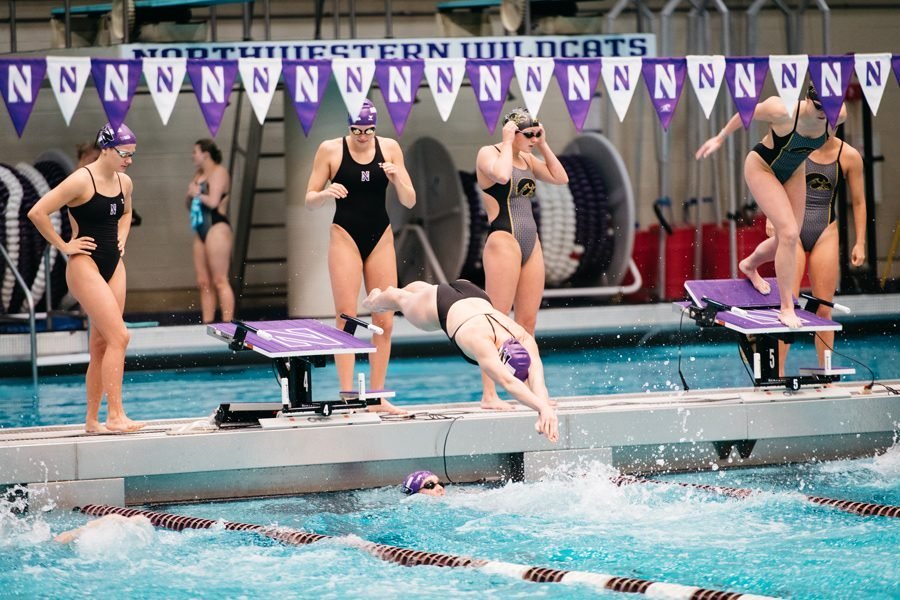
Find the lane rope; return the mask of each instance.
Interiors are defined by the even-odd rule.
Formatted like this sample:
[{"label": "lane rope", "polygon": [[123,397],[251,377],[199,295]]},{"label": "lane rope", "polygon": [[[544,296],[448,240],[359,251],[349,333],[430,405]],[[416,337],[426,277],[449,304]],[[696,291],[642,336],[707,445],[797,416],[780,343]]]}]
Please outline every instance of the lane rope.
[{"label": "lane rope", "polygon": [[455,568],[474,568],[490,574],[496,574],[537,583],[555,583],[587,585],[609,591],[644,594],[652,597],[673,600],[760,600],[772,597],[706,589],[691,586],[586,572],[529,566],[440,553],[428,552],[375,543],[357,538],[340,538],[282,527],[265,526],[199,518],[105,505],[88,505],[74,509],[86,515],[98,517],[113,514],[129,517],[139,515],[148,518],[154,526],[179,531],[186,529],[206,529],[222,525],[226,530],[252,532],[286,544],[306,545],[326,540],[362,550],[382,560],[405,566],[433,566]]},{"label": "lane rope", "polygon": [[[858,515],[869,516],[900,517],[900,506],[885,505],[801,494],[807,501]],[[649,483],[665,485],[672,485],[704,490],[739,499],[744,499],[752,495],[765,492],[746,488],[737,488],[682,482],[671,482],[623,475],[609,479],[618,486],[641,483]]]}]

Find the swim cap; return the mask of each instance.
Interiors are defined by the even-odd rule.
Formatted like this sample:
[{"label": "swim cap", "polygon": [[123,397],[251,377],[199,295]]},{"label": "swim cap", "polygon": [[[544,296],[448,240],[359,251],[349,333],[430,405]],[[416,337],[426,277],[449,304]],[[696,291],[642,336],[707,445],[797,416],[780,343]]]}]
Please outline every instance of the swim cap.
[{"label": "swim cap", "polygon": [[430,477],[436,477],[435,473],[425,470],[417,471],[410,474],[406,477],[403,483],[404,492],[409,495],[418,493],[421,488],[423,483]]},{"label": "swim cap", "polygon": [[366,99],[363,103],[358,117],[354,120],[352,116],[348,116],[348,124],[350,125],[363,127],[376,125],[377,115],[376,109],[370,100]]},{"label": "swim cap", "polygon": [[531,362],[530,356],[527,350],[519,341],[514,338],[510,338],[503,343],[499,350],[500,361],[505,365],[516,378],[524,382],[528,379],[528,373]]},{"label": "swim cap", "polygon": [[103,149],[121,145],[137,144],[136,136],[128,126],[123,123],[114,131],[110,124],[106,123],[98,133],[97,140],[97,145]]},{"label": "swim cap", "polygon": [[517,107],[503,117],[503,125],[510,121],[516,122],[519,131],[532,127],[539,126],[540,122],[530,114],[530,112],[525,108],[521,107]]}]

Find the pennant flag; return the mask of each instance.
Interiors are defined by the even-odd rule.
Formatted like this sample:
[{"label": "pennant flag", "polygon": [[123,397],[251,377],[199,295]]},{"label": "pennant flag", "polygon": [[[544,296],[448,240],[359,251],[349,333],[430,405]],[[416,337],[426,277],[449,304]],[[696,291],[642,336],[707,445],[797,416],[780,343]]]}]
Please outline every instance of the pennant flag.
[{"label": "pennant flag", "polygon": [[811,56],[809,65],[810,79],[817,91],[822,103],[825,114],[832,128],[836,127],[845,94],[850,82],[854,60],[852,55],[839,55],[837,56]]},{"label": "pennant flag", "polygon": [[46,58],[48,79],[65,121],[68,127],[82,95],[91,70],[91,61],[89,57],[66,57],[48,56]]},{"label": "pennant flag", "polygon": [[892,65],[895,77],[900,85],[900,55],[894,55],[892,58]]},{"label": "pennant flag", "polygon": [[376,60],[375,76],[379,84],[387,109],[398,135],[402,135],[407,120],[415,100],[417,91],[424,75],[424,61],[417,59],[398,59],[394,60]]},{"label": "pennant flag", "polygon": [[284,77],[284,81],[305,135],[308,135],[316,116],[325,93],[331,73],[331,62],[327,60],[282,60],[282,66]]},{"label": "pennant flag", "polygon": [[167,125],[173,110],[183,83],[186,71],[186,58],[151,58],[143,58],[143,73],[153,101],[157,109],[163,125]]},{"label": "pennant flag", "polygon": [[491,134],[494,133],[502,108],[507,96],[514,70],[513,61],[509,59],[468,59],[466,63],[466,70],[485,122]]},{"label": "pennant flag", "polygon": [[769,60],[769,66],[775,86],[780,98],[784,104],[789,116],[793,117],[794,112],[797,107],[803,88],[809,60],[808,55],[770,55]]},{"label": "pennant flag", "polygon": [[137,59],[99,59],[91,58],[91,70],[95,85],[109,122],[114,131],[124,122],[134,96],[141,74],[141,61]]},{"label": "pennant flag", "polygon": [[32,111],[46,71],[46,62],[44,58],[26,58],[22,59],[0,59],[0,88],[9,113],[17,133],[20,138]]},{"label": "pennant flag", "polygon": [[686,70],[686,60],[682,58],[658,58],[654,59],[644,58],[642,66],[642,73],[652,101],[664,130],[667,130],[672,119],[682,91]]},{"label": "pennant flag", "polygon": [[354,58],[352,59],[332,59],[332,66],[334,77],[350,117],[355,120],[359,115],[371,85],[375,71],[375,64],[374,59]]},{"label": "pennant flag", "polygon": [[725,78],[745,129],[749,128],[759,99],[768,69],[768,59],[764,57],[727,57],[726,62]]},{"label": "pennant flag", "polygon": [[642,62],[641,57],[603,57],[601,64],[601,74],[607,94],[621,122],[623,121],[631,102],[641,74]]},{"label": "pennant flag", "polygon": [[720,55],[710,56],[686,56],[688,75],[696,96],[707,119],[709,119],[720,89],[725,74],[725,57]]},{"label": "pennant flag", "polygon": [[244,88],[259,123],[263,124],[274,95],[282,69],[281,59],[273,58],[240,58],[238,64]]},{"label": "pennant flag", "polygon": [[573,58],[571,59],[555,59],[554,72],[572,121],[578,131],[582,131],[601,72],[601,59],[593,58]]},{"label": "pennant flag", "polygon": [[187,72],[190,79],[202,113],[212,136],[215,137],[225,112],[237,74],[238,69],[237,60],[232,60],[187,59]]},{"label": "pennant flag", "polygon": [[855,70],[857,78],[873,115],[877,115],[878,110],[887,81],[889,77],[891,57],[891,53],[879,53],[875,54],[854,54]]},{"label": "pennant flag", "polygon": [[425,59],[424,73],[437,108],[443,121],[447,122],[457,97],[464,77],[466,60],[462,58],[440,58],[436,59]]},{"label": "pennant flag", "polygon": [[554,71],[554,59],[544,57],[540,58],[532,57],[515,57],[514,62],[514,69],[525,106],[533,117],[537,117],[546,92],[549,87]]}]

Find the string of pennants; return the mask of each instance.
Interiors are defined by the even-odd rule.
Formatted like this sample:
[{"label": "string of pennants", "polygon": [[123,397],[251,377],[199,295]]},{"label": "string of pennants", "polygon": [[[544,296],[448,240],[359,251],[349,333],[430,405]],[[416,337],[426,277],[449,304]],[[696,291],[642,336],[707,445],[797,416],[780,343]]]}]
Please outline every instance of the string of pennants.
[{"label": "string of pennants", "polygon": [[641,77],[663,128],[668,129],[683,91],[686,75],[708,119],[724,80],[745,127],[749,124],[768,74],[791,115],[805,87],[806,73],[817,89],[829,122],[834,126],[854,71],[873,114],[877,112],[891,69],[900,83],[900,56],[882,53],[832,56],[778,55],[763,57],[690,56],[679,58],[614,57],[592,58],[519,57],[511,59],[385,59],[347,58],[296,60],[269,58],[245,58],[230,60],[176,58],[102,59],[86,57],[0,58],[0,91],[19,138],[23,133],[46,74],[67,126],[72,118],[90,75],[110,123],[116,127],[125,120],[142,75],[164,125],[168,124],[186,74],[212,136],[217,134],[238,73],[259,123],[264,121],[279,81],[282,77],[303,129],[308,136],[329,81],[333,77],[350,115],[357,115],[375,79],[398,135],[402,134],[423,77],[427,82],[442,120],[448,120],[465,76],[469,80],[487,127],[493,135],[513,77],[517,80],[525,106],[536,116],[552,80],[555,76],[575,127],[581,131],[600,78],[620,122],[625,117]]}]

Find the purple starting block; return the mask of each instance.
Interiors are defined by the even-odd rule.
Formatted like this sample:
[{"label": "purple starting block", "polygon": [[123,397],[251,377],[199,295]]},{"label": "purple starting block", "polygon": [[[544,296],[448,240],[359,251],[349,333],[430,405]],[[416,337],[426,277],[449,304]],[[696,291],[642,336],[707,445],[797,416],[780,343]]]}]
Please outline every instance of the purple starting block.
[{"label": "purple starting block", "polygon": [[748,279],[693,280],[685,281],[684,286],[689,296],[697,306],[706,307],[701,298],[707,297],[727,305],[742,308],[754,308],[773,307],[777,309],[780,305],[779,292],[777,281],[773,278],[765,278],[772,288],[769,294],[763,294],[756,290]]},{"label": "purple starting block", "polygon": [[[272,358],[306,356],[324,356],[340,354],[352,354],[371,353],[376,351],[373,345],[350,334],[311,319],[296,319],[289,320],[245,322],[258,331],[246,333],[245,346],[265,356]],[[229,343],[234,336],[237,326],[232,323],[217,323],[208,325],[206,332]]]}]

